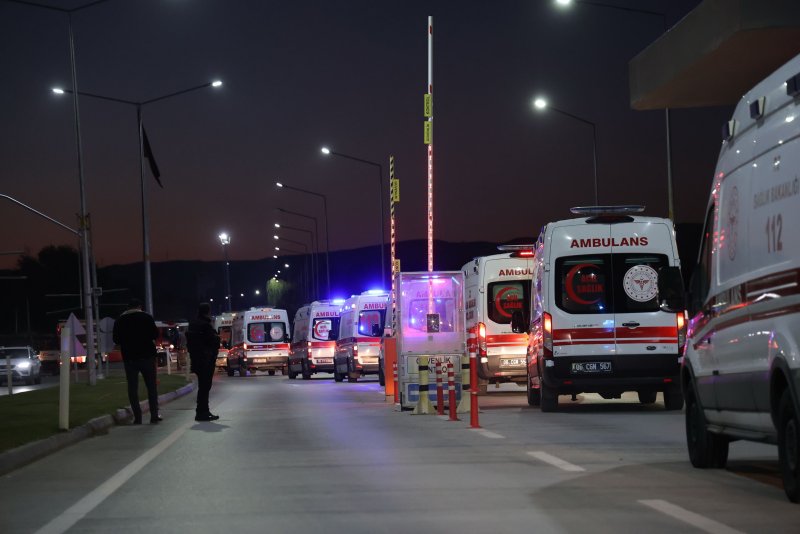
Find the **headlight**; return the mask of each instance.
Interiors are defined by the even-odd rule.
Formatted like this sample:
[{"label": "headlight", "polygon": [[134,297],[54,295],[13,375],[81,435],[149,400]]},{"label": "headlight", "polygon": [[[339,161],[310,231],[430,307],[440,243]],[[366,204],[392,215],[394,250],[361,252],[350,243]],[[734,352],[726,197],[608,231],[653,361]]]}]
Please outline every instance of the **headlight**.
[{"label": "headlight", "polygon": [[17,368],[20,369],[29,369],[31,366],[31,362],[29,361],[23,361],[16,365]]}]

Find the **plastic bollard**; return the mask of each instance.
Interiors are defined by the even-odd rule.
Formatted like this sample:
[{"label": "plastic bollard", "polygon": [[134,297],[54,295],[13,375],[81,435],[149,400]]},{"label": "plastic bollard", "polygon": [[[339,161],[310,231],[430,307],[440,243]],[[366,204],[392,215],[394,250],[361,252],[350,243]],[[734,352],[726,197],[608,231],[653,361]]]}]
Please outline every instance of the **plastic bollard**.
[{"label": "plastic bollard", "polygon": [[413,414],[430,414],[432,410],[428,391],[429,389],[429,362],[430,358],[426,356],[421,356],[418,358],[419,384],[419,399],[415,408],[414,409]]},{"label": "plastic bollard", "polygon": [[394,391],[394,403],[399,405],[399,395],[398,372],[398,366],[396,360],[393,364],[393,369]]},{"label": "plastic bollard", "polygon": [[442,362],[437,360],[435,366],[436,385],[437,405],[437,415],[444,415],[444,403],[443,382],[442,375],[443,373]]},{"label": "plastic bollard", "polygon": [[476,348],[475,344],[476,340],[476,335],[474,331],[469,333],[470,384],[470,428],[480,428],[479,422],[478,389],[477,360]]},{"label": "plastic bollard", "polygon": [[452,362],[448,360],[447,367],[448,389],[450,421],[458,421],[457,413],[456,392],[455,379],[454,366]]}]

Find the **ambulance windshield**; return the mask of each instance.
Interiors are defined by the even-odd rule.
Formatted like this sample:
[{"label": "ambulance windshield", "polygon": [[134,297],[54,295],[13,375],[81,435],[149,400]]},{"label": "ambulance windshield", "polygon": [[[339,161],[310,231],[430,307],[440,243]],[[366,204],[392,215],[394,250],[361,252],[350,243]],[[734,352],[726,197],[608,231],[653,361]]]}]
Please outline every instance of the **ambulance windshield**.
[{"label": "ambulance windshield", "polygon": [[256,343],[271,343],[288,341],[284,322],[255,322],[247,324],[247,337],[249,342]]}]

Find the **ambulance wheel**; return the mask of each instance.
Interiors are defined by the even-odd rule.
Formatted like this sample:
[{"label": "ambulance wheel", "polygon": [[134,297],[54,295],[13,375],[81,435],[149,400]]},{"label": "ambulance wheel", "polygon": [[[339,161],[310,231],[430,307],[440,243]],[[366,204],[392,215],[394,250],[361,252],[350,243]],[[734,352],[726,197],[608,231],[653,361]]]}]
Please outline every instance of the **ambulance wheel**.
[{"label": "ambulance wheel", "polygon": [[334,378],[335,382],[342,382],[343,380],[343,374],[339,373],[338,369],[335,365],[334,368],[334,372],[333,370]]},{"label": "ambulance wheel", "polygon": [[310,380],[312,375],[312,374],[308,368],[307,369],[307,364],[302,364],[302,379],[305,380]]},{"label": "ambulance wheel", "polygon": [[681,410],[684,404],[684,400],[680,385],[679,384],[666,388],[663,393],[665,408],[667,411]]},{"label": "ambulance wheel", "polygon": [[690,390],[686,398],[686,412],[685,419],[687,446],[691,463],[695,468],[724,468],[727,462],[729,447],[729,440],[723,436],[707,431],[706,422],[702,408],[697,401],[694,391]]},{"label": "ambulance wheel", "polygon": [[291,379],[296,379],[298,373],[295,372],[291,370],[291,367],[287,367],[288,378]]},{"label": "ambulance wheel", "polygon": [[227,370],[226,368],[227,374],[229,377],[233,377],[234,375],[234,370],[229,368]]},{"label": "ambulance wheel", "polygon": [[384,386],[385,386],[385,377],[384,373],[383,368],[382,366],[379,366],[378,375],[379,385]]},{"label": "ambulance wheel", "polygon": [[268,375],[270,376],[274,376],[275,374],[275,370],[268,370]]},{"label": "ambulance wheel", "polygon": [[557,410],[558,404],[558,392],[555,388],[548,387],[542,384],[540,390],[540,407],[542,412],[553,412]]},{"label": "ambulance wheel", "polygon": [[657,395],[657,391],[637,391],[639,402],[642,404],[647,405],[655,403]]},{"label": "ambulance wheel", "polygon": [[800,498],[800,427],[797,413],[794,407],[790,391],[786,389],[782,395],[779,406],[778,417],[778,436],[779,464],[783,480],[784,490],[789,500],[796,503]]},{"label": "ambulance wheel", "polygon": [[530,406],[540,406],[541,402],[541,391],[538,389],[532,388],[530,384],[530,380],[526,380],[527,386],[526,390],[527,394],[527,401]]}]

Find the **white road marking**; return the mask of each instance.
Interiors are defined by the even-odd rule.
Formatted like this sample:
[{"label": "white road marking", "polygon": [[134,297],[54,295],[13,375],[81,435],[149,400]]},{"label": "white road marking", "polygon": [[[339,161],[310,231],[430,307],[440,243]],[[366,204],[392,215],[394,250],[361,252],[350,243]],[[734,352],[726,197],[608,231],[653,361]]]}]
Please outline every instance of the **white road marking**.
[{"label": "white road marking", "polygon": [[504,436],[500,434],[483,429],[478,428],[476,429],[469,429],[484,436],[485,437],[492,439],[505,439],[505,436]]},{"label": "white road marking", "polygon": [[163,440],[131,462],[118,472],[65,511],[38,530],[35,534],[60,534],[64,533],[87,515],[131,478],[180,438],[193,423],[193,422],[181,426]]},{"label": "white road marking", "polygon": [[742,534],[742,532],[734,529],[716,521],[690,511],[664,500],[639,500],[638,502],[671,517],[693,526],[705,532],[713,534]]},{"label": "white road marking", "polygon": [[582,472],[586,470],[584,468],[570,463],[555,456],[549,454],[543,451],[530,451],[526,453],[530,456],[568,472]]}]

